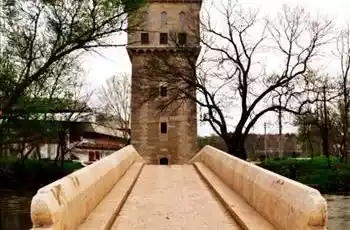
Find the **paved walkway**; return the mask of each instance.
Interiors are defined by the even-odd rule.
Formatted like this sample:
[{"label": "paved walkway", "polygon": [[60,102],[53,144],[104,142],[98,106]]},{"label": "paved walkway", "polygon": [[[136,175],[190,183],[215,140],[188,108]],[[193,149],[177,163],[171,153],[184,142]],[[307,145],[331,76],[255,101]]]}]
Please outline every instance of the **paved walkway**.
[{"label": "paved walkway", "polygon": [[194,230],[217,229],[223,230],[228,229],[232,230],[241,229],[228,213],[209,189],[205,182],[201,179],[192,165],[175,165],[169,166],[149,165],[145,165],[136,184],[113,225],[111,229],[121,229],[125,230],[130,229],[150,229],[152,230],[165,229],[173,230],[188,229]]}]

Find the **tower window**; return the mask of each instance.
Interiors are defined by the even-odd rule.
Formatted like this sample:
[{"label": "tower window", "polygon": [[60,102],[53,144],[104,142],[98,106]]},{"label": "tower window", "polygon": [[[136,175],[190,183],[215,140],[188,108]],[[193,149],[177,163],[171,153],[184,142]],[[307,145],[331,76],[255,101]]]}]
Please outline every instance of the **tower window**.
[{"label": "tower window", "polygon": [[163,82],[161,84],[160,82],[159,93],[161,97],[166,97],[168,93],[167,83]]},{"label": "tower window", "polygon": [[141,33],[141,43],[144,44],[149,44],[149,34],[147,33]]},{"label": "tower window", "polygon": [[166,33],[160,33],[160,44],[168,44],[168,34]]},{"label": "tower window", "polygon": [[161,86],[160,89],[160,94],[162,97],[166,97],[167,95],[167,87],[165,86]]},{"label": "tower window", "polygon": [[166,134],[168,130],[167,129],[167,123],[165,122],[161,122],[160,126],[160,130],[162,134]]},{"label": "tower window", "polygon": [[165,27],[167,23],[167,19],[168,17],[166,12],[162,12],[161,15],[161,26],[164,27]]},{"label": "tower window", "polygon": [[161,165],[168,165],[169,163],[168,159],[169,158],[164,157],[160,158],[159,163]]},{"label": "tower window", "polygon": [[184,12],[180,12],[179,17],[179,22],[180,30],[184,31],[182,30],[184,30],[185,18],[185,13]]},{"label": "tower window", "polygon": [[179,33],[178,36],[178,40],[180,45],[185,45],[187,42],[187,34],[185,33]]}]

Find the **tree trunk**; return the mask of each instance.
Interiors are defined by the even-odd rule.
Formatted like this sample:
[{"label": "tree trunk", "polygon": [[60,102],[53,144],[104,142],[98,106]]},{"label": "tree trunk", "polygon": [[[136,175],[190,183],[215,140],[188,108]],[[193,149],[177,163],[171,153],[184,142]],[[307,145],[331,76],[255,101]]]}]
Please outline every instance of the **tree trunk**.
[{"label": "tree trunk", "polygon": [[56,165],[59,158],[60,154],[60,148],[61,150],[60,143],[61,142],[58,142],[56,151],[56,155],[54,161],[54,162]]},{"label": "tree trunk", "polygon": [[37,157],[40,162],[41,158],[40,147],[40,144],[38,144],[35,146],[36,150]]},{"label": "tree trunk", "polygon": [[229,137],[224,138],[224,140],[227,146],[229,154],[244,160],[247,160],[247,153],[245,147],[245,139],[243,134],[238,134],[237,133],[229,135]]},{"label": "tree trunk", "polygon": [[[278,112],[278,116],[279,132],[279,158],[282,158],[283,156],[283,151],[282,134],[282,111],[280,108]],[[279,97],[279,106],[282,107],[282,104],[281,97]]]},{"label": "tree trunk", "polygon": [[328,117],[328,113],[326,99],[326,87],[324,84],[323,89],[323,117],[324,117],[322,137],[323,141],[322,146],[324,155],[326,155],[328,162],[328,167],[330,167],[329,150],[329,136]]},{"label": "tree trunk", "polygon": [[61,169],[63,170],[64,164],[64,158],[66,151],[66,135],[65,131],[59,131],[59,145],[61,150],[60,153],[61,153],[60,164]]},{"label": "tree trunk", "polygon": [[[314,157],[314,151],[311,139],[309,135],[309,133],[307,137],[309,137],[307,139],[309,140],[307,140],[309,144],[310,148],[311,156],[312,160]],[[305,151],[308,151],[309,148],[305,148],[308,149]]]},{"label": "tree trunk", "polygon": [[339,110],[341,111],[339,112],[343,112],[343,118],[342,122],[343,130],[342,142],[341,155],[341,161],[343,162],[347,162],[347,152],[348,154],[347,147],[347,143],[349,123],[349,116],[348,118],[349,112],[349,104],[348,99],[349,101],[348,89],[347,85],[348,81],[348,74],[346,74],[343,78],[343,86],[342,84],[343,90],[343,99],[344,107],[343,111]]},{"label": "tree trunk", "polygon": [[322,147],[324,155],[327,157],[328,165],[329,168],[330,166],[330,160],[329,149],[328,134],[328,130],[326,129],[325,128],[324,133],[322,136]]},{"label": "tree trunk", "polygon": [[[348,118],[348,111],[349,109],[347,105],[345,105],[344,114],[343,129],[342,148],[341,152],[342,154],[341,159],[343,162],[347,162],[347,153],[348,153],[347,149],[348,129],[349,125]],[[345,102],[346,103],[348,103],[346,99]]]},{"label": "tree trunk", "polygon": [[3,157],[3,151],[4,153],[3,148],[3,141],[4,143],[3,134],[4,132],[3,131],[2,124],[0,124],[0,159],[4,158]]},{"label": "tree trunk", "polygon": [[24,143],[24,147],[21,151],[21,158],[17,160],[22,164],[24,164],[24,162],[29,156],[31,154],[35,147],[33,146],[31,146],[29,150],[25,153],[24,154],[25,149],[25,145]]},{"label": "tree trunk", "polygon": [[343,134],[341,142],[341,146],[340,150],[341,154],[341,160],[342,162],[346,162],[347,152],[347,136],[345,132],[344,132],[345,130],[343,129]]},{"label": "tree trunk", "polygon": [[25,148],[26,146],[24,142],[22,142],[22,139],[19,144],[19,148],[20,160],[23,160],[24,158],[24,154]]},{"label": "tree trunk", "polygon": [[66,153],[65,148],[65,144],[62,144],[61,147],[61,157],[60,166],[62,171],[64,167],[64,161],[65,151]]}]

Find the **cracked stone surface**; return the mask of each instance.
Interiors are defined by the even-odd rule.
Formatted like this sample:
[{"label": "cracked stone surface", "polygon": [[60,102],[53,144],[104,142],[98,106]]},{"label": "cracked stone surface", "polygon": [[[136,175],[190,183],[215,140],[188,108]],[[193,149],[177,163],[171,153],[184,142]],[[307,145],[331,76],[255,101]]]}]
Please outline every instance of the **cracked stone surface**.
[{"label": "cracked stone surface", "polygon": [[223,230],[228,229],[232,230],[237,229],[241,229],[225,209],[206,184],[200,177],[192,165],[173,165],[169,166],[149,165],[145,165],[131,193],[114,223],[111,229],[194,229],[218,229]]}]

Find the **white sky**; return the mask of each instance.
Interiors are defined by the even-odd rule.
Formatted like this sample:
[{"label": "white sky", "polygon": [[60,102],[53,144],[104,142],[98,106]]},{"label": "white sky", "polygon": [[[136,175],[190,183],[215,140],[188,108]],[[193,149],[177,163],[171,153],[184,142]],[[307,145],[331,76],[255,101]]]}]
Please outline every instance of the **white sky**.
[{"label": "white sky", "polygon": [[[339,26],[343,25],[350,20],[350,0],[284,0],[238,0],[237,2],[245,8],[253,7],[259,9],[262,14],[266,14],[272,17],[278,12],[279,12],[283,4],[292,5],[299,5],[304,7],[309,12],[314,15],[318,14],[325,15]],[[131,72],[131,64],[127,54],[126,50],[123,46],[122,48],[115,48],[101,49],[100,52],[103,56],[96,54],[89,54],[84,57],[83,64],[86,73],[86,79],[89,89],[95,89],[101,86],[107,78],[116,73],[121,72]],[[265,116],[260,122],[258,122],[252,131],[259,133],[263,133],[263,123],[267,121],[268,125],[267,132],[277,132],[278,129],[275,115],[271,113],[269,118]],[[198,135],[207,135],[213,132],[208,125],[198,124]],[[294,132],[296,129],[290,125],[291,119],[286,116],[284,120],[285,125],[284,132]],[[204,0],[203,7],[204,8],[213,1],[216,4],[220,4],[221,0]],[[126,35],[114,38],[126,43]],[[332,56],[327,62],[327,67],[332,60]],[[214,15],[213,20],[221,20]],[[336,68],[334,62],[333,64],[332,72]],[[329,67],[327,71],[329,72]]]}]

